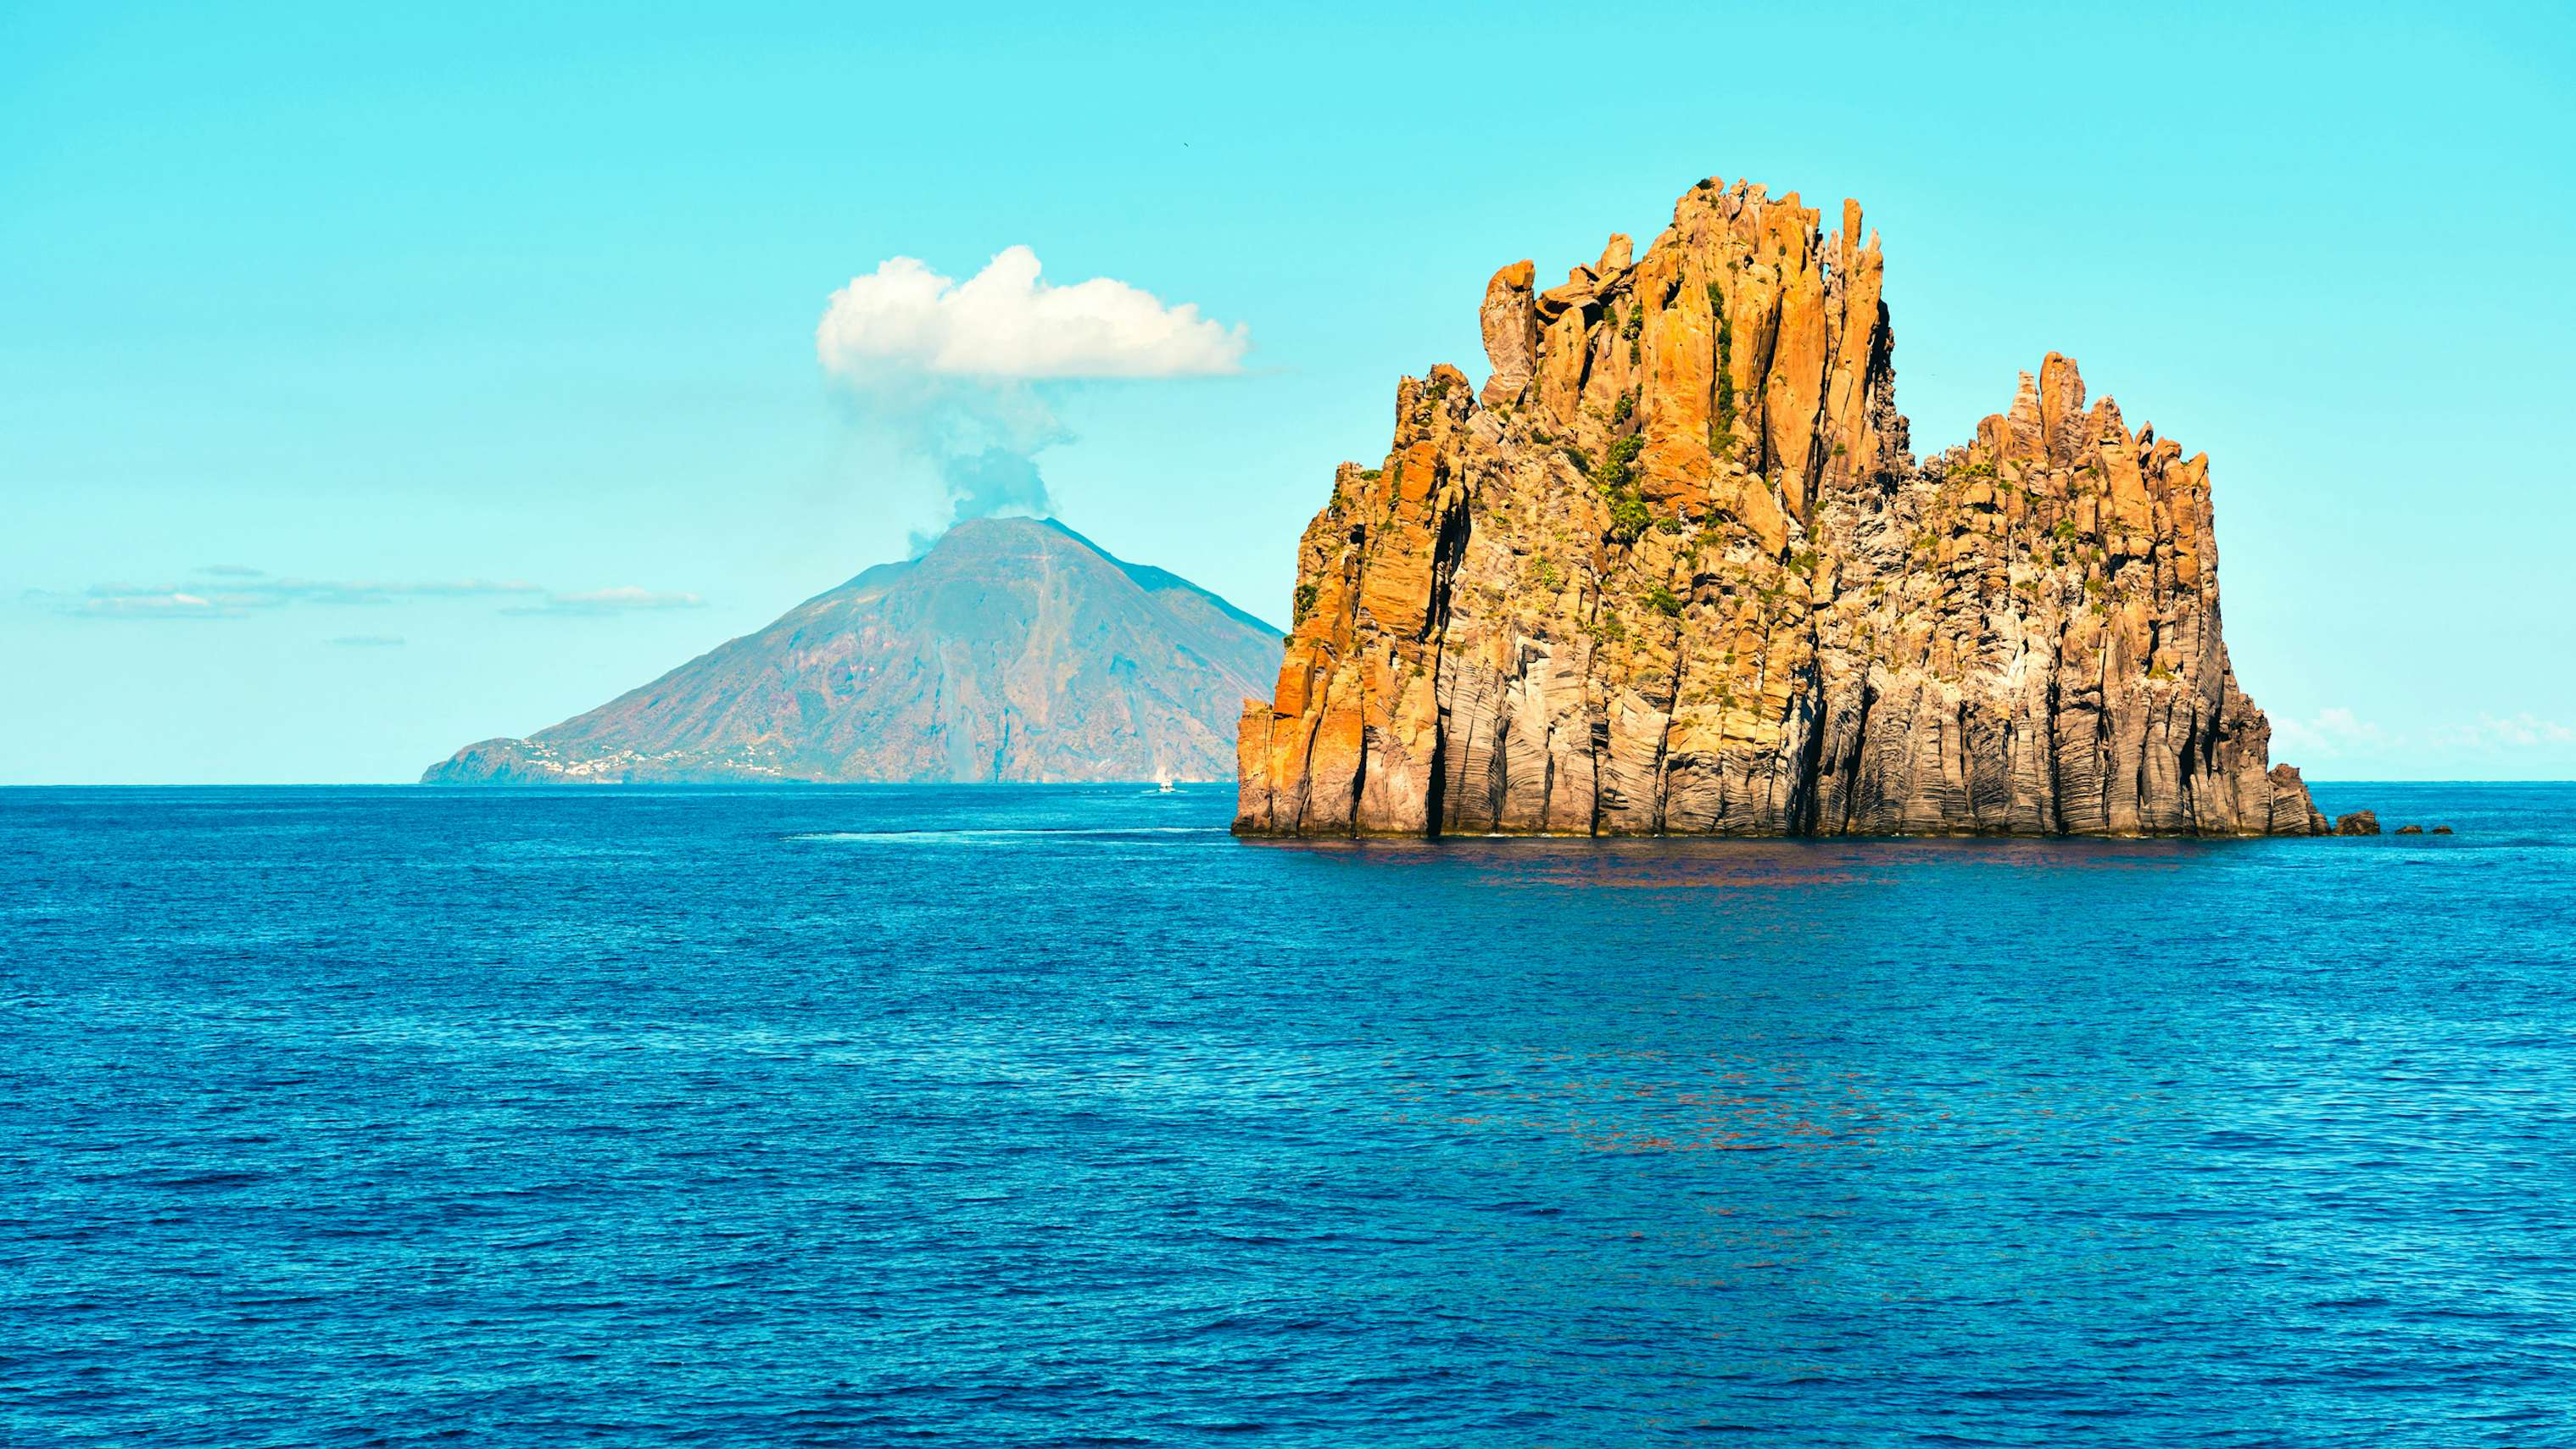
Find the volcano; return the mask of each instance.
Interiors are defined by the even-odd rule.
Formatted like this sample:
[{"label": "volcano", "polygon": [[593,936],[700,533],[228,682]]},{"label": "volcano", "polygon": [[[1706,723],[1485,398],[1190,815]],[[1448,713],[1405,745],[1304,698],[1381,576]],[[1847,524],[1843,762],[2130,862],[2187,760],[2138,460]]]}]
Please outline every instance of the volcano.
[{"label": "volcano", "polygon": [[602,706],[527,737],[478,741],[424,772],[423,784],[490,784],[1080,781],[1225,778],[1234,772],[1234,727],[1245,696],[1264,693],[1281,665],[1281,631],[1166,570],[1125,562],[1054,520],[1015,518],[964,521],[918,558],[874,567],[793,609],[761,631],[733,640]]}]

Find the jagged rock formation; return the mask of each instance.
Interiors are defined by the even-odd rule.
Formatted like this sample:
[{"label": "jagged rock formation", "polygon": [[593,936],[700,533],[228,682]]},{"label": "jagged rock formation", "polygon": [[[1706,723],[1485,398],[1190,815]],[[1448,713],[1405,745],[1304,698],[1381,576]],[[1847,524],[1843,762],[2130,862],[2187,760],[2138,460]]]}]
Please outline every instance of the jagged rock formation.
[{"label": "jagged rock formation", "polygon": [[1381,467],[1344,466],[1300,545],[1294,627],[1272,701],[1247,700],[1238,734],[1239,833],[1715,833],[2309,834],[2326,830],[2294,768],[2267,768],[2269,723],[2237,687],[2221,635],[2207,463],[2087,397],[2073,362],[2053,353],[1973,441],[1917,463],[1895,401],[1880,248],[1850,201],[1830,238],[1797,197],[1708,181],[1691,190],[1640,259],[1623,235],[1561,286],[1538,292],[1526,260],[1495,274],[1481,307],[1492,375],[1480,395],[1448,365],[1399,385],[1393,446]]},{"label": "jagged rock formation", "polygon": [[1123,562],[1048,519],[982,519],[959,524],[919,559],[876,567],[799,606],[760,632],[734,640],[599,708],[528,737],[471,744],[423,775],[427,784],[712,783],[811,781],[1067,781],[1223,778],[1232,765],[1227,729],[1243,695],[1275,671],[1282,652],[1277,630],[1167,571]]}]

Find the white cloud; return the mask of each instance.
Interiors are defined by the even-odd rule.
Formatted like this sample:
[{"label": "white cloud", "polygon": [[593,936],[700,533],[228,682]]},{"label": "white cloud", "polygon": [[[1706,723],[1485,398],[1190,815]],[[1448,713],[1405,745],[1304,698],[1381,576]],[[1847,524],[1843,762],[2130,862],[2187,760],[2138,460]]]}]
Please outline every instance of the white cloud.
[{"label": "white cloud", "polygon": [[[23,596],[30,604],[78,617],[133,620],[228,619],[291,606],[366,607],[421,600],[526,599],[533,601],[504,609],[502,613],[601,614],[630,610],[699,607],[705,602],[699,594],[623,587],[571,592],[556,591],[522,580],[463,579],[390,582],[271,578],[254,569],[224,565],[196,571],[222,582],[139,587],[105,582],[74,594],[30,589]],[[378,643],[378,636],[348,636],[333,643],[357,639]]]},{"label": "white cloud", "polygon": [[549,594],[542,604],[509,608],[502,612],[514,614],[599,614],[628,611],[702,607],[704,603],[702,596],[692,592],[654,591],[632,586],[622,586],[586,591]]},{"label": "white cloud", "polygon": [[1250,342],[1245,329],[1202,318],[1194,304],[1167,306],[1150,293],[1109,277],[1060,286],[1045,281],[1033,250],[1014,245],[961,284],[911,257],[895,257],[833,293],[816,332],[817,357],[828,372],[856,379],[913,374],[1005,381],[1201,376],[1237,373]]},{"label": "white cloud", "polygon": [[2274,756],[2335,757],[2353,751],[2379,748],[2395,742],[2391,736],[2374,723],[2360,719],[2347,707],[2326,707],[2307,720],[2286,716],[2275,719]]},{"label": "white cloud", "polygon": [[2327,707],[2307,717],[2276,716],[2272,757],[2305,765],[2354,767],[2399,778],[2471,777],[2494,772],[2515,777],[2535,769],[2558,769],[2576,756],[2576,727],[2526,711],[2508,715],[2482,714],[2471,722],[2384,727],[2341,707]]},{"label": "white cloud", "polygon": [[142,618],[223,618],[239,611],[241,606],[218,598],[176,590],[143,590],[111,589],[106,591],[94,590],[72,607],[71,611],[107,617]]},{"label": "white cloud", "polygon": [[30,597],[66,612],[95,617],[136,618],[234,618],[251,611],[300,604],[363,606],[416,598],[459,598],[546,593],[540,586],[522,581],[461,580],[417,582],[392,582],[271,579],[250,568],[226,567],[198,570],[199,574],[223,577],[223,583],[141,587],[110,583],[95,585],[75,597],[31,591]]},{"label": "white cloud", "polygon": [[2431,741],[2441,748],[2468,750],[2525,749],[2576,745],[2576,728],[2525,712],[2510,716],[2481,715],[2475,723],[2436,727],[2427,733]]}]

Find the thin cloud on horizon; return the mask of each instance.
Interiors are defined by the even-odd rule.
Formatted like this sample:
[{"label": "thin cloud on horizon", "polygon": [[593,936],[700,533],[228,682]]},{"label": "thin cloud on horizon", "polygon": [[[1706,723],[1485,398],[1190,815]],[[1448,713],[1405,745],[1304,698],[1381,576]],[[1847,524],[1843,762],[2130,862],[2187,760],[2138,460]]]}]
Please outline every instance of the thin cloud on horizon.
[{"label": "thin cloud on horizon", "polygon": [[26,602],[70,617],[135,620],[229,620],[291,606],[373,607],[402,601],[489,599],[527,600],[499,612],[512,615],[602,615],[636,610],[700,607],[705,599],[696,592],[647,590],[633,585],[564,592],[520,579],[490,580],[471,577],[445,580],[387,581],[275,578],[248,566],[226,564],[200,567],[189,582],[148,586],[108,582],[77,591],[27,589],[21,596]]},{"label": "thin cloud on horizon", "polygon": [[500,612],[511,615],[565,615],[602,614],[632,611],[697,608],[705,605],[704,597],[691,591],[655,591],[632,587],[613,588],[567,593],[550,593],[541,604],[508,606]]}]

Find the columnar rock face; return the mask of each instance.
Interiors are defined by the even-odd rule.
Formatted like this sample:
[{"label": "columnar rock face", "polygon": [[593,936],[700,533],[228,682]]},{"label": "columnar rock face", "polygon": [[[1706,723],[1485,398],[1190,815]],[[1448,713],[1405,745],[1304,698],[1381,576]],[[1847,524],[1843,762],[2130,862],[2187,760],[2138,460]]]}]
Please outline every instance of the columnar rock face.
[{"label": "columnar rock face", "polygon": [[1880,248],[1849,201],[1830,236],[1798,198],[1706,181],[1688,193],[1641,258],[1624,235],[1560,286],[1536,291],[1528,261],[1496,274],[1481,309],[1493,375],[1480,394],[1448,365],[1399,384],[1393,448],[1378,468],[1345,464],[1300,545],[1294,624],[1273,700],[1247,701],[1238,736],[1239,832],[1255,834],[2310,834],[2326,830],[2295,768],[2268,766],[2269,723],[2237,686],[2221,634],[2207,462],[2087,396],[2073,362],[2054,353],[1970,442],[1917,462],[1896,406]]}]

